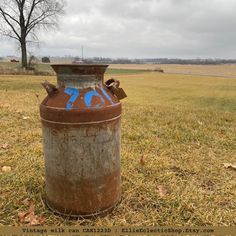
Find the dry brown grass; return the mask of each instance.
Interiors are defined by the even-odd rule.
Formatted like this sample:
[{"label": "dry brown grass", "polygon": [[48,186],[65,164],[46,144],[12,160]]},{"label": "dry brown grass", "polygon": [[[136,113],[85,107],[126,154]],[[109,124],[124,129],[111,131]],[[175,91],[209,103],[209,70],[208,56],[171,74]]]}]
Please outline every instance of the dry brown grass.
[{"label": "dry brown grass", "polygon": [[[35,204],[35,213],[45,218],[45,225],[90,225],[101,226],[124,225],[142,225],[151,226],[155,225],[198,226],[206,225],[223,226],[236,225],[235,217],[236,213],[236,172],[232,169],[224,168],[224,163],[235,163],[236,157],[236,79],[174,75],[170,75],[158,73],[145,73],[143,74],[117,76],[129,97],[123,101],[122,136],[122,201],[113,212],[105,217],[87,220],[73,220],[55,215],[46,208],[44,201],[45,197],[44,186],[44,169],[41,128],[38,109],[39,103],[46,95],[40,83],[44,81],[45,77],[25,76],[0,76],[0,115],[1,119],[0,144],[8,144],[7,148],[0,148],[0,166],[11,166],[11,172],[0,172],[0,225],[22,225],[17,215],[29,208],[22,203],[26,198],[30,199]],[[51,82],[55,83],[55,77],[46,77]],[[35,96],[37,92],[39,99]]]},{"label": "dry brown grass", "polygon": [[37,70],[39,69],[35,68],[31,70],[26,70],[20,67],[20,65],[18,63],[14,65],[8,66],[11,64],[9,63],[0,63],[0,75],[38,75],[45,76],[54,75],[56,74],[52,72],[54,71]]}]

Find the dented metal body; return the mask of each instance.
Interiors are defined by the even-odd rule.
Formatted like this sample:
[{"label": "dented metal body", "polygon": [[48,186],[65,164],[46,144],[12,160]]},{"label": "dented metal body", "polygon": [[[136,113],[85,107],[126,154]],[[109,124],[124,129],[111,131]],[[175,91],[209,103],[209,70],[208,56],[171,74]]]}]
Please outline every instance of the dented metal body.
[{"label": "dented metal body", "polygon": [[106,65],[51,65],[57,74],[57,80],[58,88],[51,88],[45,87],[49,94],[45,99],[40,106],[40,113],[42,122],[46,177],[46,200],[47,204],[53,211],[64,215],[90,217],[106,213],[113,209],[116,204],[120,201],[121,192],[120,183],[120,125],[121,105],[118,99],[105,85],[103,79],[104,73],[107,67]]}]

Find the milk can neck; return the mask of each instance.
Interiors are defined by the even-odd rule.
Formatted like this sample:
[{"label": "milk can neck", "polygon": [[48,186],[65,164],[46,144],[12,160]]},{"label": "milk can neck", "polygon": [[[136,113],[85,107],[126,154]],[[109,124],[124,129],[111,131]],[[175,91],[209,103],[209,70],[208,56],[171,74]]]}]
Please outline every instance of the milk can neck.
[{"label": "milk can neck", "polygon": [[52,65],[52,67],[57,74],[57,81],[58,87],[67,87],[84,88],[98,86],[102,85],[103,81],[104,74],[107,67],[107,65],[82,65],[70,64],[67,64],[63,65]]},{"label": "milk can neck", "polygon": [[88,75],[82,75],[64,74],[57,74],[57,83],[58,87],[66,87],[83,88],[98,86],[102,86],[101,85],[103,82],[103,76],[95,75],[92,74]]}]

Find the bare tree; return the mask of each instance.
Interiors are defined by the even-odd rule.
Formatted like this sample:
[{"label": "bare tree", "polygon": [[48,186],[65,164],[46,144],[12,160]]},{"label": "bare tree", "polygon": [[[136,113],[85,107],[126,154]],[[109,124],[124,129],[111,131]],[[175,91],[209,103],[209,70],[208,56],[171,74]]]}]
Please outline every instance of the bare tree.
[{"label": "bare tree", "polygon": [[42,28],[47,29],[53,27],[58,26],[58,20],[59,16],[63,13],[64,4],[64,0],[0,0],[0,21],[1,25],[0,32],[3,35],[11,38],[17,40],[21,49],[22,61],[22,67],[27,69],[27,43],[38,40],[37,35],[38,30]]}]

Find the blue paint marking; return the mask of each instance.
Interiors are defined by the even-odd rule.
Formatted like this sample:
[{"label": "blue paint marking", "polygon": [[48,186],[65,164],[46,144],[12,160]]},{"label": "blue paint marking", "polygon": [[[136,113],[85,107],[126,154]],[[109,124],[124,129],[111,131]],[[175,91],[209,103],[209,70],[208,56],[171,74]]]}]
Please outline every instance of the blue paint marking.
[{"label": "blue paint marking", "polygon": [[105,102],[103,97],[96,91],[92,90],[92,91],[87,92],[84,97],[85,103],[85,104],[87,107],[91,107],[92,98],[95,96],[99,97],[101,101],[101,103],[96,105],[95,107],[97,107],[97,108],[101,106]]},{"label": "blue paint marking", "polygon": [[64,91],[65,93],[71,96],[69,100],[66,105],[66,109],[72,109],[73,105],[74,101],[75,102],[79,95],[79,90],[75,88],[67,87]]},{"label": "blue paint marking", "polygon": [[114,103],[109,95],[105,90],[103,87],[100,87],[101,90],[105,96],[110,102],[111,104],[115,104]]}]

